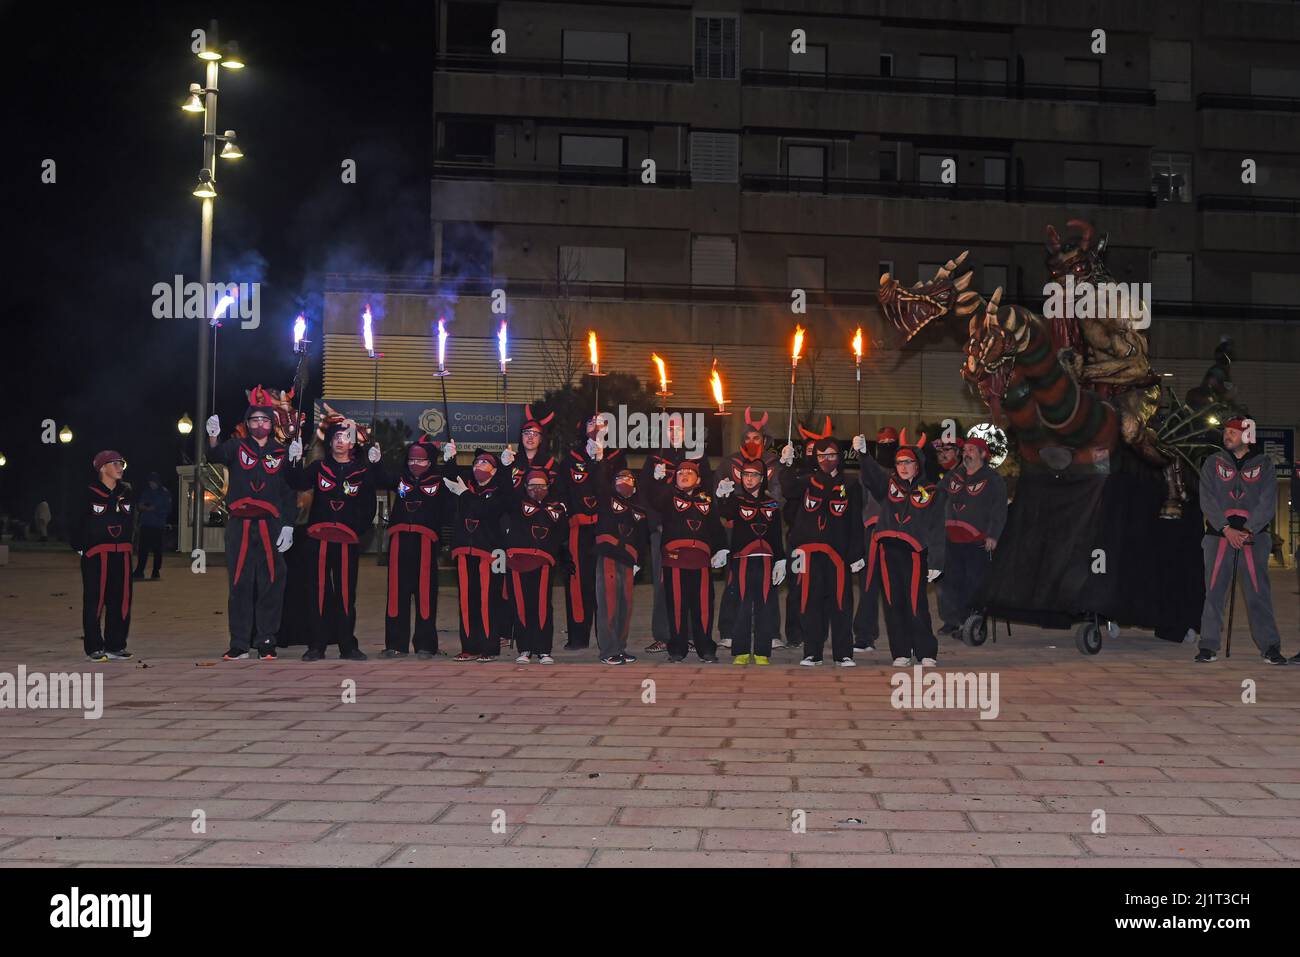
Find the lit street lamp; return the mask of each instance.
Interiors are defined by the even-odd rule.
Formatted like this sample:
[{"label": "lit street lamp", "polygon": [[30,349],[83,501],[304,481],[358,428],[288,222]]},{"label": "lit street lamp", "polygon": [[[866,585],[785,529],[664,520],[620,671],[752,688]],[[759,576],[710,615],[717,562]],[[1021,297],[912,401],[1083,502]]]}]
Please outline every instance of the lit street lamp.
[{"label": "lit street lamp", "polygon": [[[224,159],[238,159],[244,155],[237,143],[235,131],[227,130],[223,136],[217,133],[217,106],[220,68],[239,71],[246,65],[236,43],[231,42],[222,49],[217,43],[217,22],[212,20],[204,48],[196,54],[205,64],[205,83],[201,86],[195,83],[190,84],[189,93],[181,108],[188,113],[204,113],[203,162],[193,195],[201,199],[200,285],[203,291],[203,317],[212,328],[212,357],[215,364],[215,342],[217,323],[208,315],[213,306],[208,293],[211,279],[212,234],[214,203],[216,197],[215,174],[218,141],[223,144],[220,155]],[[196,392],[197,420],[203,422],[208,417],[207,398],[209,383],[209,340],[206,325],[200,321],[198,332]],[[192,511],[193,549],[202,545],[202,475],[205,433],[200,430],[195,437],[194,476],[194,506]],[[189,422],[189,428],[177,427],[183,436],[194,430],[187,416],[182,422]]]},{"label": "lit street lamp", "polygon": [[64,425],[57,435],[61,444],[69,444],[73,439],[73,433],[69,426]]},{"label": "lit street lamp", "polygon": [[193,423],[186,413],[177,423],[177,431],[183,436],[189,435],[193,429]]}]

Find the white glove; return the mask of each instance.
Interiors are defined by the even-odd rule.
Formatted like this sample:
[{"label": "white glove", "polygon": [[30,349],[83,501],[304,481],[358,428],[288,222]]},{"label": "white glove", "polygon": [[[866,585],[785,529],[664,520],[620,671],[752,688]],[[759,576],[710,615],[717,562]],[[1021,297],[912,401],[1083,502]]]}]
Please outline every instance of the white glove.
[{"label": "white glove", "polygon": [[727,497],[734,491],[735,484],[731,479],[724,478],[717,484],[716,495],[719,499]]},{"label": "white glove", "polygon": [[500,458],[502,465],[511,466],[516,457],[514,452],[508,445],[502,452]]},{"label": "white glove", "polygon": [[712,556],[711,563],[711,567],[715,569],[724,567],[728,561],[729,549],[721,549]]},{"label": "white glove", "polygon": [[785,580],[786,574],[787,563],[785,559],[781,559],[774,563],[771,580],[773,586],[779,586]]},{"label": "white glove", "polygon": [[791,443],[787,443],[781,450],[779,461],[781,465],[788,466],[792,465],[795,452],[794,447]]},{"label": "white glove", "polygon": [[654,480],[661,481],[666,477],[667,472],[665,464],[661,462],[655,465],[653,471]]},{"label": "white glove", "polygon": [[466,483],[461,478],[444,478],[443,481],[445,486],[454,494],[458,496],[462,494],[466,491],[467,487]]},{"label": "white glove", "polygon": [[865,435],[857,435],[853,437],[852,446],[855,451],[861,454],[867,451],[866,439]]},{"label": "white glove", "polygon": [[369,462],[373,464],[380,462],[382,455],[381,451],[377,444],[372,444],[369,449],[367,454]]},{"label": "white glove", "polygon": [[853,562],[850,566],[850,570],[852,573],[856,573],[862,570],[866,565],[865,559],[860,559]]},{"label": "white glove", "polygon": [[639,572],[640,566],[638,565],[633,565],[633,570],[634,578]]},{"label": "white glove", "polygon": [[280,531],[276,545],[277,551],[281,553],[287,552],[291,547],[293,543],[293,527],[287,526]]},{"label": "white glove", "polygon": [[207,435],[213,438],[219,437],[220,431],[220,424],[219,417],[214,414],[207,419],[206,428]]},{"label": "white glove", "polygon": [[291,463],[298,461],[302,458],[303,449],[301,439],[294,439],[290,444],[288,448],[288,459]]},{"label": "white glove", "polygon": [[927,582],[934,582],[942,573],[941,569],[929,569],[927,575]]},{"label": "white glove", "polygon": [[84,556],[84,552],[81,550],[77,550],[78,557],[79,556],[85,557]]},{"label": "white glove", "polygon": [[443,458],[444,462],[454,459],[457,453],[456,446],[454,440],[448,440],[443,447]]},{"label": "white glove", "polygon": [[603,444],[600,443],[593,439],[588,439],[585,447],[587,456],[594,460],[599,461],[603,459]]}]

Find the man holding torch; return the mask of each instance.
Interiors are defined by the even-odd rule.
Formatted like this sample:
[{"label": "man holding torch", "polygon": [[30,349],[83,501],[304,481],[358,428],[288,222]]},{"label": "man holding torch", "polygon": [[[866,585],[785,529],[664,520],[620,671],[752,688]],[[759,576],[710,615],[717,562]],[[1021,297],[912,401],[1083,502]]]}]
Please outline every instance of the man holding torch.
[{"label": "man holding torch", "polygon": [[579,440],[583,445],[570,451],[561,476],[562,495],[569,517],[569,556],[576,570],[565,579],[568,636],[564,650],[588,649],[595,611],[596,589],[595,527],[599,516],[599,472],[603,469],[617,471],[623,467],[625,457],[621,450],[606,448],[604,444],[605,424],[601,414],[593,414],[579,424]]}]

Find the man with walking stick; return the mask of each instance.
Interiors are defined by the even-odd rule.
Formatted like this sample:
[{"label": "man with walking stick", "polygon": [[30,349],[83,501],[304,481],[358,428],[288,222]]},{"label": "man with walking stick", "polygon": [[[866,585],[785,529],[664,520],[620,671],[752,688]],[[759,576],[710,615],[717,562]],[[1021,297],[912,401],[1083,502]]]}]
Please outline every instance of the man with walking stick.
[{"label": "man with walking stick", "polygon": [[1252,444],[1255,425],[1252,419],[1234,417],[1224,424],[1223,448],[1207,458],[1200,471],[1200,501],[1207,528],[1202,544],[1205,567],[1206,593],[1202,616],[1200,646],[1194,661],[1203,663],[1216,661],[1225,601],[1235,588],[1237,566],[1244,566],[1243,595],[1253,638],[1268,664],[1288,664],[1280,649],[1280,639],[1271,602],[1268,565],[1272,542],[1268,529],[1274,518],[1276,506],[1276,480],[1273,460]]}]

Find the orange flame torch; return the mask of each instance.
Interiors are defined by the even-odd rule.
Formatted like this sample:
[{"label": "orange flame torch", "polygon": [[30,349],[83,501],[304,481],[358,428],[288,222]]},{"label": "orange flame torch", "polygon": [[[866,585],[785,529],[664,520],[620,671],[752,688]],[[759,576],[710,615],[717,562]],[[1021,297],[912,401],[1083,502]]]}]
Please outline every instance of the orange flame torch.
[{"label": "orange flame torch", "polygon": [[667,389],[670,382],[667,376],[665,361],[661,357],[652,352],[651,358],[657,369],[657,373],[660,387],[657,393],[661,400],[661,409],[666,408],[666,398],[673,394]]},{"label": "orange flame torch", "polygon": [[714,400],[718,407],[718,411],[714,414],[721,416],[731,414],[724,409],[727,402],[724,397],[723,390],[723,386],[717,366],[716,357],[713,362],[710,380],[710,385]]},{"label": "orange flame torch", "polygon": [[863,335],[861,327],[858,327],[852,341],[852,348],[855,359],[855,373],[857,396],[857,433],[861,434],[861,363],[863,352]]},{"label": "orange flame torch", "polygon": [[791,442],[792,438],[794,407],[794,397],[797,367],[803,348],[805,330],[802,326],[797,324],[794,336],[791,355],[792,359],[787,437],[787,445]]}]

